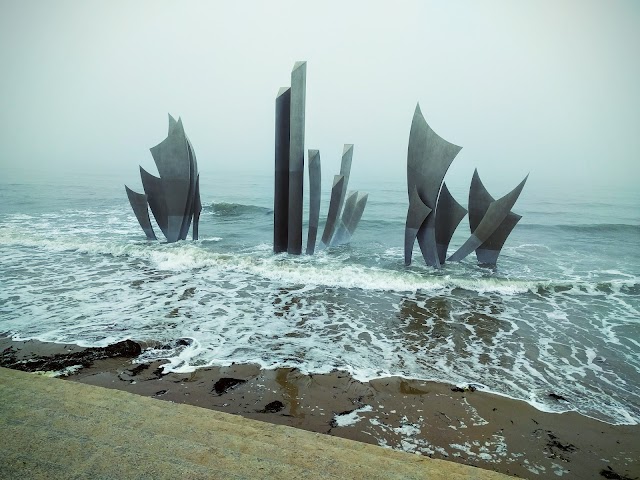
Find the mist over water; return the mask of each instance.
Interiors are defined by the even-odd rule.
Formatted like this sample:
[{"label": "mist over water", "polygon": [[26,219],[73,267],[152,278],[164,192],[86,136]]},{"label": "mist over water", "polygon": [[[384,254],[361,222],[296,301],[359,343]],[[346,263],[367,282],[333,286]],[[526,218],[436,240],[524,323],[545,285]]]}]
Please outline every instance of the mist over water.
[{"label": "mist over water", "polygon": [[[16,337],[99,346],[126,339],[159,341],[164,347],[145,352],[141,360],[166,359],[166,370],[185,371],[208,365],[254,362],[268,368],[288,365],[309,373],[344,369],[360,380],[392,375],[483,386],[487,390],[517,398],[549,411],[573,410],[614,424],[640,422],[640,225],[637,210],[640,200],[637,190],[582,191],[578,188],[544,194],[533,176],[513,210],[524,216],[506,243],[496,270],[478,267],[473,256],[437,271],[425,266],[416,245],[413,266],[403,266],[403,233],[407,202],[405,182],[352,174],[353,185],[371,194],[361,222],[350,245],[321,250],[314,256],[292,257],[272,254],[273,176],[268,174],[222,172],[201,177],[203,208],[199,242],[147,242],[130,209],[119,177],[90,175],[0,182],[0,332]],[[451,254],[468,236],[468,221],[465,217],[452,239]],[[469,186],[453,178],[451,192],[465,206]],[[329,166],[325,169],[320,231],[328,210]],[[511,188],[498,189],[487,179],[487,186],[496,199]],[[135,189],[136,168],[127,181]],[[564,396],[567,402],[553,400],[548,393]],[[178,345],[179,338],[191,338],[190,345]]]},{"label": "mist over water", "polygon": [[190,1],[188,6],[167,0],[138,0],[30,2],[5,0],[0,7],[0,124],[0,170],[19,169],[24,177],[77,170],[126,176],[134,164],[153,165],[146,149],[162,140],[168,113],[181,117],[200,160],[203,177],[231,167],[268,173],[273,153],[274,101],[279,88],[289,84],[292,65],[300,59],[308,62],[306,101],[306,148],[320,149],[323,162],[338,161],[344,143],[355,143],[353,179],[363,179],[367,173],[401,182],[405,172],[401,168],[413,111],[418,101],[429,124],[440,136],[463,148],[448,174],[451,181],[467,185],[475,166],[491,191],[512,188],[530,170],[541,182],[562,189],[575,186],[635,186],[640,175],[640,137],[638,131],[640,104],[639,5],[632,1],[565,0],[561,2],[490,0],[462,5],[434,0],[405,0],[395,3],[362,0],[310,2],[287,0],[228,2]]}]

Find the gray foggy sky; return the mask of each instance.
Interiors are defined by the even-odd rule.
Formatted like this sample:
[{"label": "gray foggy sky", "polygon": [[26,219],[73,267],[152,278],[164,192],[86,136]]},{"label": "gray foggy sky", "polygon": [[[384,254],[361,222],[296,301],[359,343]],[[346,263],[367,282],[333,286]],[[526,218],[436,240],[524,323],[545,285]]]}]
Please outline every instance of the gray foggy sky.
[{"label": "gray foggy sky", "polygon": [[306,148],[320,148],[324,180],[337,172],[343,143],[355,143],[352,179],[368,176],[403,180],[406,174],[406,153],[411,119],[417,101],[434,131],[463,148],[446,178],[468,184],[475,166],[490,189],[501,195],[531,170],[530,183],[620,185],[638,183],[640,176],[640,3],[632,1],[480,1],[476,2],[378,1],[239,1],[235,2],[101,1],[0,1],[0,171],[18,170],[30,174],[39,170],[86,168],[96,172],[113,173],[137,182],[137,164],[154,168],[148,148],[160,142],[166,134],[168,112],[182,117],[203,173],[214,176],[216,169],[271,171],[273,166],[275,94],[287,84],[295,60],[307,60]]}]

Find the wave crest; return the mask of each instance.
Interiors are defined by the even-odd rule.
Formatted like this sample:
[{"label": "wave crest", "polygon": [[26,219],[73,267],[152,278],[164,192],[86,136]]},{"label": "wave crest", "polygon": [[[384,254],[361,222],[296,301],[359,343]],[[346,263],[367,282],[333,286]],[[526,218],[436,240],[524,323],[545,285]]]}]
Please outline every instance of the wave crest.
[{"label": "wave crest", "polygon": [[570,232],[589,233],[640,233],[640,225],[624,224],[553,224],[547,225],[543,224],[523,223],[517,227],[519,228],[530,229],[540,229],[561,230]]},{"label": "wave crest", "polygon": [[272,214],[274,210],[267,208],[253,205],[249,205],[234,203],[221,202],[217,203],[213,203],[203,207],[204,211],[213,213],[213,215],[225,217],[227,216],[234,217],[232,216],[253,215],[265,215]]},{"label": "wave crest", "polygon": [[605,281],[588,281],[522,280],[489,276],[445,274],[424,270],[407,269],[400,265],[396,268],[384,268],[345,261],[344,255],[333,256],[330,252],[323,252],[312,257],[292,257],[284,255],[273,255],[270,249],[260,245],[252,249],[239,252],[215,252],[195,243],[166,244],[153,242],[130,241],[126,243],[109,239],[99,239],[91,241],[81,238],[67,237],[63,239],[36,237],[10,228],[0,232],[0,245],[11,245],[40,249],[50,252],[74,252],[85,254],[125,257],[150,263],[156,269],[166,271],[184,271],[209,268],[254,275],[263,279],[289,285],[302,285],[308,288],[317,287],[330,287],[393,292],[449,293],[455,290],[460,290],[484,294],[513,295],[529,293],[544,296],[563,294],[588,295],[607,295],[612,294],[637,295],[640,290],[640,278],[630,277]]}]

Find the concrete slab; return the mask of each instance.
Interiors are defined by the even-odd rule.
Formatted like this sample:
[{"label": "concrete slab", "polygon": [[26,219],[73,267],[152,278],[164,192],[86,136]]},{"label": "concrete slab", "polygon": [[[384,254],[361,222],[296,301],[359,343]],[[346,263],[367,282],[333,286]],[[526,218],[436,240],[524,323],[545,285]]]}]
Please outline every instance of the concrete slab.
[{"label": "concrete slab", "polygon": [[270,424],[184,404],[174,404],[129,393],[0,368],[0,479],[28,478],[161,479],[187,478],[191,479],[316,478],[419,479],[431,478],[466,479],[496,479],[509,477],[498,473],[283,426]]}]

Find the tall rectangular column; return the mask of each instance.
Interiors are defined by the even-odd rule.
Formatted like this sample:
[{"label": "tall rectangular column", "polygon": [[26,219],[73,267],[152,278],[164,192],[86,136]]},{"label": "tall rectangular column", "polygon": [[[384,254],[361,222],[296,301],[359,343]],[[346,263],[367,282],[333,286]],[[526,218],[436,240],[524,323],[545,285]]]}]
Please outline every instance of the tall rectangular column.
[{"label": "tall rectangular column", "polygon": [[290,119],[290,99],[291,89],[283,86],[278,93],[276,100],[275,131],[275,164],[274,197],[274,253],[279,253],[287,251],[288,241],[289,192]]},{"label": "tall rectangular column", "polygon": [[308,155],[309,187],[309,198],[310,196],[309,209],[308,236],[307,243],[306,254],[313,255],[315,250],[319,220],[319,215],[321,195],[321,168],[319,150],[309,150]]},{"label": "tall rectangular column", "polygon": [[304,164],[305,109],[306,87],[306,62],[296,62],[291,74],[290,115],[289,167],[288,241],[287,250],[289,254],[301,255],[302,249],[303,192]]}]

